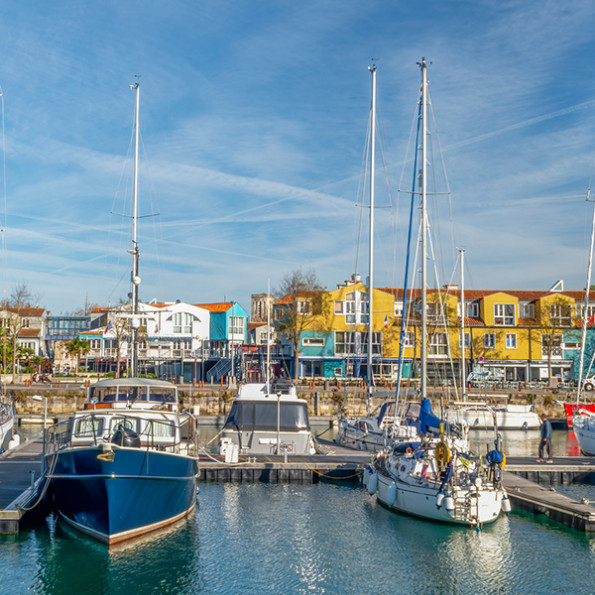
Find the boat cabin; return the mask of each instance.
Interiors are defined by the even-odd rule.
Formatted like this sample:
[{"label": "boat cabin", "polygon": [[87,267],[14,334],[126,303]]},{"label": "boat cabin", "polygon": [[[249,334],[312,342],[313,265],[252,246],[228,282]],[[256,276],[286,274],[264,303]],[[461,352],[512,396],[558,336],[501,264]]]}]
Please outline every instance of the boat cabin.
[{"label": "boat cabin", "polygon": [[165,381],[141,378],[125,378],[123,379],[108,379],[97,382],[89,388],[86,405],[86,409],[115,408],[130,408],[145,409],[159,406],[173,410],[178,410],[178,403],[177,386]]},{"label": "boat cabin", "polygon": [[[298,398],[294,386],[272,386],[267,390],[267,384],[247,384],[240,388],[225,423],[222,433],[222,440],[227,439],[238,445],[241,454],[278,454],[282,451],[297,454],[310,454],[315,450],[310,429],[307,402]],[[276,446],[279,439],[279,450]]]}]

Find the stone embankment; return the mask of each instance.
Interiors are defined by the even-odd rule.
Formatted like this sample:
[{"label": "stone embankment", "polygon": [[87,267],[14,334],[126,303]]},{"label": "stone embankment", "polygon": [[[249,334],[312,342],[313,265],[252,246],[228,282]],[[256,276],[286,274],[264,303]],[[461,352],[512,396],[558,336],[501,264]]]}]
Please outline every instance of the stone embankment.
[{"label": "stone embankment", "polygon": [[[68,415],[79,409],[83,409],[87,387],[92,380],[71,378],[49,383],[28,383],[6,385],[6,393],[15,399],[18,414],[43,414],[46,400],[48,414],[55,416]],[[343,406],[346,414],[355,416],[366,415],[366,397],[364,388],[357,386],[337,386],[327,382],[319,385],[310,383],[297,385],[298,395],[308,401],[311,416],[336,416]],[[500,390],[478,393],[472,392],[468,399],[500,403],[505,402],[534,404],[537,413],[545,412],[549,418],[565,418],[562,402],[575,399],[573,392],[547,389],[523,390],[512,392]],[[185,406],[199,406],[201,415],[226,415],[238,389],[223,386],[207,385],[200,387],[189,384],[180,384],[178,388],[181,399]],[[450,401],[456,399],[455,393],[452,389],[431,389],[429,393],[434,411],[439,412],[441,407]],[[372,409],[395,393],[390,387],[378,389],[377,395],[372,400]],[[416,400],[412,396],[404,399]]]}]

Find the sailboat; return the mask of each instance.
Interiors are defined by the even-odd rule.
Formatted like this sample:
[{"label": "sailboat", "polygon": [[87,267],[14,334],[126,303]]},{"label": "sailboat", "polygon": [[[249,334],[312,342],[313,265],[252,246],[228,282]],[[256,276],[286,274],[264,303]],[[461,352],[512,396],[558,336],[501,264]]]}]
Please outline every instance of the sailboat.
[{"label": "sailboat", "polygon": [[127,314],[130,324],[130,361],[131,377],[101,380],[90,387],[85,408],[66,421],[55,425],[44,432],[44,468],[48,489],[48,500],[63,519],[79,530],[110,545],[124,541],[167,526],[188,515],[195,508],[198,472],[198,444],[192,416],[179,412],[177,388],[169,382],[138,377],[139,288],[140,280],[138,273],[139,254],[136,235],[138,198],[138,160],[140,88],[137,84],[131,86],[136,92],[135,127],[134,196],[132,222],[131,312]]},{"label": "sailboat", "polygon": [[[364,483],[370,494],[375,494],[379,502],[390,509],[423,518],[479,528],[485,523],[495,522],[502,510],[510,512],[510,504],[501,483],[501,473],[504,456],[499,439],[494,442],[494,448],[487,453],[486,463],[470,451],[466,425],[457,421],[456,412],[447,408],[437,431],[430,424],[420,425],[420,445],[403,450],[400,444],[390,444],[385,450],[378,453],[364,474]],[[421,369],[421,396],[422,408],[429,403],[427,396],[427,284],[426,279],[427,257],[426,237],[427,233],[427,131],[428,87],[426,62],[423,58],[420,64],[422,77],[420,110],[421,142],[421,293],[422,300]]]},{"label": "sailboat", "polygon": [[15,417],[15,408],[13,402],[6,396],[2,395],[0,398],[0,454],[9,447],[13,438],[13,432]]},{"label": "sailboat", "polygon": [[[595,411],[593,411],[593,403],[590,407],[582,401],[583,393],[583,371],[588,321],[587,308],[589,301],[589,295],[591,284],[592,263],[593,251],[595,240],[595,204],[594,202],[590,247],[588,258],[587,275],[584,303],[580,349],[579,364],[579,375],[577,389],[576,403],[572,405],[565,404],[566,408],[572,412],[572,422],[571,424],[581,451],[589,455],[595,455]],[[590,201],[590,188],[587,193],[586,201]]]},{"label": "sailboat", "polygon": [[417,439],[418,434],[415,420],[419,412],[419,403],[400,403],[395,399],[387,400],[371,412],[370,407],[374,389],[373,364],[373,327],[374,247],[375,171],[376,95],[376,65],[369,68],[372,75],[372,90],[370,134],[370,172],[369,263],[368,294],[367,367],[366,390],[366,405],[367,415],[362,417],[349,417],[342,414],[338,421],[338,432],[335,442],[362,450],[376,451],[384,447],[389,439],[407,442]]},{"label": "sailboat", "polygon": [[473,430],[532,430],[539,429],[541,423],[533,404],[519,404],[503,402],[497,403],[488,402],[485,398],[479,395],[471,395],[466,393],[465,328],[465,279],[464,275],[465,265],[465,249],[459,248],[460,260],[460,332],[461,357],[460,366],[460,382],[463,401],[458,403],[460,417]]}]

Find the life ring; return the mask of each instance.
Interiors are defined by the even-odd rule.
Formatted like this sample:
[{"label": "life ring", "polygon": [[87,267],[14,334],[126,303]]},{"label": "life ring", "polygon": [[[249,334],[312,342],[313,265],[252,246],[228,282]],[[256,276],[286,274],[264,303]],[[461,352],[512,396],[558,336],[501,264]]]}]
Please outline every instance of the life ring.
[{"label": "life ring", "polygon": [[445,442],[441,441],[436,445],[435,452],[435,458],[440,466],[445,466],[450,460],[450,450],[448,446]]}]

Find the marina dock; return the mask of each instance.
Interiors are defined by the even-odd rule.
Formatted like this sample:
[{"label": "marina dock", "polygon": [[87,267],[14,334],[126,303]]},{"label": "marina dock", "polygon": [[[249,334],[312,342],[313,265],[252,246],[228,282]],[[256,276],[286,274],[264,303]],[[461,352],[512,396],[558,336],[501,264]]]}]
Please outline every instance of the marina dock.
[{"label": "marina dock", "polygon": [[[305,456],[288,456],[264,455],[242,458],[236,463],[226,463],[221,456],[202,453],[199,466],[200,481],[204,483],[225,481],[233,482],[302,483],[337,482],[358,483],[362,472],[371,459],[371,453],[345,448],[330,442],[323,442],[324,454]],[[589,476],[595,477],[595,459],[587,457],[556,457],[553,464],[536,463],[533,458],[511,456],[503,473],[503,482],[514,508],[545,515],[572,528],[587,532],[595,532],[595,507],[584,501],[576,501],[543,485],[567,485],[577,481],[590,480]],[[0,533],[18,534],[20,524],[29,507],[34,503],[42,484],[41,471],[42,444],[40,439],[36,439],[0,456]]]},{"label": "marina dock", "polygon": [[23,444],[14,450],[3,453],[0,457],[0,534],[13,534],[18,533],[21,520],[36,498],[42,481],[41,474],[42,444],[41,440],[35,440]]}]

